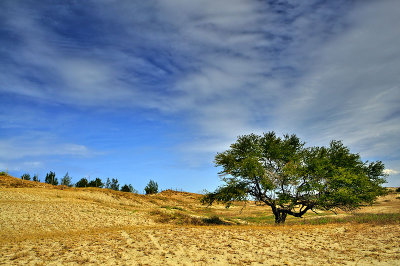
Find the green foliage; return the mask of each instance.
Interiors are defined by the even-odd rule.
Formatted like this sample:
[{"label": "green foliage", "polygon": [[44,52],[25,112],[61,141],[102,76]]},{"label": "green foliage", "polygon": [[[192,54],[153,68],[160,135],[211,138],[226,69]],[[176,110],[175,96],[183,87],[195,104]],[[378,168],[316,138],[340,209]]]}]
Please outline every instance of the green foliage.
[{"label": "green foliage", "polygon": [[158,184],[154,181],[152,180],[151,179],[147,185],[144,190],[145,190],[145,194],[154,194],[158,193]]},{"label": "green foliage", "polygon": [[136,190],[130,183],[128,186],[131,193],[139,194],[138,190]]},{"label": "green foliage", "polygon": [[165,205],[160,207],[168,210],[176,210],[185,211],[183,208],[175,206],[171,206]]},{"label": "green foliage", "polygon": [[104,184],[100,178],[96,178],[96,179],[89,182],[87,186],[90,187],[96,187],[100,188],[104,187]]},{"label": "green foliage", "polygon": [[284,223],[287,215],[301,217],[309,210],[315,209],[330,210],[334,209],[351,210],[358,208],[366,204],[372,204],[378,196],[382,195],[386,192],[382,185],[385,181],[384,166],[380,161],[368,163],[361,160],[359,154],[353,154],[339,141],[331,141],[330,147],[315,147],[305,148],[303,142],[295,135],[284,135],[282,139],[273,132],[268,132],[260,136],[253,134],[241,136],[230,147],[226,152],[216,154],[215,165],[224,169],[219,173],[226,185],[220,187],[214,192],[206,194],[202,199],[203,204],[211,204],[215,201],[226,203],[228,207],[231,202],[236,200],[245,201],[250,198],[270,206],[274,214],[276,223]]},{"label": "green foliage", "polygon": [[399,186],[396,190],[396,192],[399,192],[400,194],[400,188]]},{"label": "green foliage", "polygon": [[61,180],[61,185],[69,186],[73,185],[71,183],[72,179],[71,178],[68,174],[68,171],[63,178]]},{"label": "green foliage", "polygon": [[33,181],[38,182],[40,182],[38,175],[39,174],[35,174],[33,177]]},{"label": "green foliage", "polygon": [[[300,221],[300,224],[310,224],[314,225],[329,224],[340,224],[344,223],[361,224],[372,224],[376,225],[395,224],[400,224],[400,213],[358,213],[344,217],[339,217],[331,216],[312,219],[305,219]],[[291,221],[290,224],[299,224],[295,221]]]},{"label": "green foliage", "polygon": [[217,225],[228,224],[222,220],[217,216],[208,217],[202,218],[204,217],[195,217],[178,211],[176,212],[167,212],[156,210],[150,212],[150,214],[157,217],[156,221],[162,223],[173,223],[181,225],[213,225],[211,224]]},{"label": "green foliage", "polygon": [[31,178],[29,173],[26,173],[22,175],[21,178],[21,179],[26,180],[30,180]]},{"label": "green foliage", "polygon": [[131,192],[128,185],[126,184],[122,186],[121,189],[122,192]]},{"label": "green foliage", "polygon": [[8,174],[6,173],[8,172],[2,171],[0,172],[0,176],[4,176]]},{"label": "green foliage", "polygon": [[207,224],[222,225],[227,223],[225,222],[218,217],[218,216],[215,215],[210,217],[204,218],[203,217],[203,221],[206,225]]},{"label": "green foliage", "polygon": [[75,187],[87,187],[88,185],[88,180],[85,178],[81,178],[75,185]]},{"label": "green foliage", "polygon": [[105,185],[105,188],[110,189],[111,187],[111,182],[109,178],[108,177]]},{"label": "green foliage", "polygon": [[45,184],[46,183],[54,185],[58,185],[58,181],[56,177],[56,174],[54,172],[50,171],[50,172],[46,174],[45,180]]},{"label": "green foliage", "polygon": [[125,192],[136,193],[137,195],[138,191],[136,189],[135,190],[131,184],[127,185],[126,183],[125,185],[121,187],[121,191]]},{"label": "green foliage", "polygon": [[119,189],[119,184],[117,179],[112,178],[110,186],[110,189],[118,191]]}]

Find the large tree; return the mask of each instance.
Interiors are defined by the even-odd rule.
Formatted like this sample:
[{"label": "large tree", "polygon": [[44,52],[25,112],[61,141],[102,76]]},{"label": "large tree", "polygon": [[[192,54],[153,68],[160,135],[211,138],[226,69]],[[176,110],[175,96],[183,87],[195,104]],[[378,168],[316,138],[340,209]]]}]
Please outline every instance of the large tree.
[{"label": "large tree", "polygon": [[228,208],[233,201],[245,201],[251,199],[259,203],[269,206],[274,214],[276,223],[284,223],[288,214],[300,218],[309,210],[330,210],[341,209],[346,211],[355,209],[374,202],[377,197],[385,193],[385,191],[381,184],[385,183],[384,166],[382,162],[363,162],[358,154],[353,153],[339,141],[331,141],[329,147],[312,147],[306,148],[304,143],[295,135],[284,135],[282,139],[273,132],[269,132],[262,135],[251,134],[238,137],[237,141],[225,152],[216,154],[215,165],[224,169],[219,173],[226,184],[220,187],[214,192],[208,193],[202,198],[202,202],[211,205],[214,201],[226,203]]}]

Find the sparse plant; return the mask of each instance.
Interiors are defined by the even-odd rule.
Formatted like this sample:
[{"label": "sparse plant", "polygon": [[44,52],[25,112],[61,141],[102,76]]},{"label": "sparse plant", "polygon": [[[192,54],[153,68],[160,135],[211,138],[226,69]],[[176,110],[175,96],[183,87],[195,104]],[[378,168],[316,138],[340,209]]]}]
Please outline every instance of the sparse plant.
[{"label": "sparse plant", "polygon": [[50,171],[50,172],[46,174],[45,180],[45,184],[46,183],[54,185],[58,185],[58,178],[57,180],[55,172]]},{"label": "sparse plant", "polygon": [[105,188],[110,189],[111,189],[111,182],[109,178],[108,177],[105,185]]},{"label": "sparse plant", "polygon": [[154,194],[158,193],[158,184],[154,181],[152,180],[151,179],[147,185],[144,190],[145,190],[145,194]]},{"label": "sparse plant", "polygon": [[110,186],[110,189],[118,191],[119,189],[119,184],[117,179],[112,178]]},{"label": "sparse plant", "polygon": [[131,193],[139,194],[137,193],[139,193],[138,190],[136,190],[131,184],[127,185],[129,186],[129,189]]},{"label": "sparse plant", "polygon": [[70,186],[72,186],[71,179],[72,178],[68,175],[68,171],[63,178],[61,180],[61,185]]},{"label": "sparse plant", "polygon": [[24,173],[21,177],[21,179],[26,180],[30,180],[31,178],[29,173]]}]

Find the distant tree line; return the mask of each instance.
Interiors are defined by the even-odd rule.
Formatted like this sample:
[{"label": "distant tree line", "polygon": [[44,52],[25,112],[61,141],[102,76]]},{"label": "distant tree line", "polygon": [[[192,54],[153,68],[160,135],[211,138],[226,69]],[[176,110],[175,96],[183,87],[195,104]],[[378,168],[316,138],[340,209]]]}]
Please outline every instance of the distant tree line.
[{"label": "distant tree line", "polygon": [[[72,179],[67,172],[64,176],[60,181],[60,185],[71,187],[73,186],[78,187],[91,187],[104,188],[113,190],[118,191],[134,193],[140,193],[130,184],[125,184],[120,188],[119,182],[117,178],[107,178],[106,183],[104,183],[100,178],[96,178],[93,180],[88,181],[88,178],[82,178],[74,184],[72,183]],[[154,180],[150,180],[144,190],[146,194],[154,194],[158,193],[158,185]],[[56,176],[55,172],[51,171],[45,175],[45,183],[53,185],[59,185],[59,182]],[[29,173],[24,173],[21,177],[21,179],[26,180],[31,180],[31,177]],[[35,174],[31,181],[40,182],[38,175],[39,174]]]}]

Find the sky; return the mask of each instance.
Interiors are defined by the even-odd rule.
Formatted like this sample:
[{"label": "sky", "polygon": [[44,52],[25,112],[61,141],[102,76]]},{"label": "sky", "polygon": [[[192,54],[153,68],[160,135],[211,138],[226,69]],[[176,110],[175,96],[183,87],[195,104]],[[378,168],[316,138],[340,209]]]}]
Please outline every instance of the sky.
[{"label": "sky", "polygon": [[388,175],[386,186],[400,186],[400,0],[339,0],[335,1],[255,0],[150,0],[146,1],[132,0],[55,1],[51,0],[1,0],[0,6],[0,169],[18,177],[25,173],[36,174],[43,181],[47,172],[54,171],[59,179],[68,172],[74,183],[83,178],[117,178],[120,184],[130,184],[141,193],[150,179],[157,182],[160,189],[176,189],[193,192],[211,191],[221,184],[213,161],[216,154],[229,148],[239,135],[274,131],[278,134],[295,134],[309,146],[327,146],[331,140],[340,140],[364,160],[384,162]]}]

